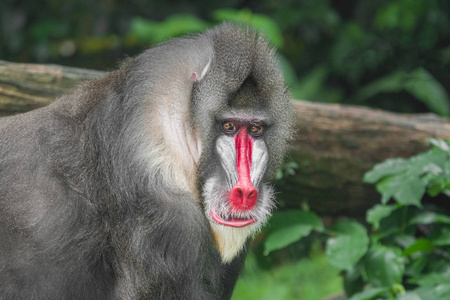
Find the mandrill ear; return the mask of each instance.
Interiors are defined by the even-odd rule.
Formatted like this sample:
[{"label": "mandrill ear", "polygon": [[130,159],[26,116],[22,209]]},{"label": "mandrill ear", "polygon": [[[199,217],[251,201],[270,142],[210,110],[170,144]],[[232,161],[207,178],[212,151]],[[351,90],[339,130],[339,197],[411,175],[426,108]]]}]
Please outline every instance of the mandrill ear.
[{"label": "mandrill ear", "polygon": [[191,81],[193,82],[197,82],[201,80],[206,74],[209,68],[211,61],[209,61],[206,65],[201,72],[200,76],[196,73],[198,72],[193,72],[191,76]]}]

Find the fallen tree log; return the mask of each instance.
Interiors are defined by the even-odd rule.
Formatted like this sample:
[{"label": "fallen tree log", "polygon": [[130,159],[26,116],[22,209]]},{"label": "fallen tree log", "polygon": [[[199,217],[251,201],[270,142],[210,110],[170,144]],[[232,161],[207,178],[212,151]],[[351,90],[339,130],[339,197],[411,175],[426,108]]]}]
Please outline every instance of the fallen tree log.
[{"label": "fallen tree log", "polygon": [[[299,165],[295,175],[286,177],[276,183],[279,193],[279,206],[288,208],[308,206],[319,214],[336,216],[341,215],[361,217],[368,208],[379,201],[379,196],[372,186],[361,183],[362,175],[376,163],[392,157],[407,157],[429,149],[425,139],[431,137],[450,139],[450,120],[431,114],[412,115],[400,114],[360,107],[331,104],[321,104],[302,101],[293,101],[297,116],[297,134],[289,157]],[[23,112],[49,104],[58,96],[67,92],[76,85],[85,80],[101,77],[103,72],[51,65],[19,64],[0,61],[0,114],[5,115]]]}]

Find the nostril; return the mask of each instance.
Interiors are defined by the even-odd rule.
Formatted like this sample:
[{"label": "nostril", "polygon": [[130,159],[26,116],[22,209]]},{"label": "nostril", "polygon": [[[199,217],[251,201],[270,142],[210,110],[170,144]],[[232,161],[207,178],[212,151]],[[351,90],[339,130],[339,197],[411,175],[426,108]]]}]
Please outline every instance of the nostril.
[{"label": "nostril", "polygon": [[253,188],[252,190],[251,188],[247,196],[246,207],[247,209],[251,209],[252,208],[256,205],[257,197],[257,190]]}]

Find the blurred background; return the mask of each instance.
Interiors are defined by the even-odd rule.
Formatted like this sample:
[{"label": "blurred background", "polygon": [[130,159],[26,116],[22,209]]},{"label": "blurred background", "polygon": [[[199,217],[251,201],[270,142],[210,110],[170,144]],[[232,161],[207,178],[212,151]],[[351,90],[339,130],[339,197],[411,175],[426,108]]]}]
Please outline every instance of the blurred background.
[{"label": "blurred background", "polygon": [[127,56],[133,56],[151,45],[172,37],[203,30],[225,20],[237,21],[250,24],[264,32],[278,52],[293,98],[324,102],[353,103],[403,112],[423,112],[432,111],[444,116],[449,113],[448,100],[450,49],[450,2],[445,0],[353,0],[341,1],[319,0],[292,0],[288,1],[260,0],[187,1],[181,0],[156,1],[136,0],[104,0],[100,1],[82,0],[2,0],[0,4],[0,59],[19,62],[54,63],[63,65],[105,70],[114,68],[120,60]]},{"label": "blurred background", "polygon": [[[251,25],[265,34],[273,46],[278,49],[278,56],[293,98],[318,102],[356,104],[404,113],[433,113],[443,116],[449,116],[450,68],[450,0],[353,0],[341,1],[319,0],[224,0],[220,1],[152,0],[64,0],[1,0],[0,5],[0,59],[13,62],[28,62],[72,66],[90,69],[109,70],[116,68],[120,61],[168,38],[202,31],[224,21],[235,21]],[[267,227],[255,240],[243,274],[237,285],[233,299],[324,299],[329,296],[339,294],[343,289],[339,270],[331,266],[323,252],[320,237],[312,235],[283,249],[269,253],[262,247]],[[285,172],[292,171],[287,164]]]}]

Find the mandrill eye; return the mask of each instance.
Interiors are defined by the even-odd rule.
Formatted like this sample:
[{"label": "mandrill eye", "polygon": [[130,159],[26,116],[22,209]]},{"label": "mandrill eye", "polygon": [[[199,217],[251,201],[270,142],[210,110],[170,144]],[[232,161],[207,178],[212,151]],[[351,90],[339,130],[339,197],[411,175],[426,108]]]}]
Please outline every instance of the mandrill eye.
[{"label": "mandrill eye", "polygon": [[250,128],[250,133],[251,135],[256,137],[261,135],[263,131],[263,127],[261,126],[256,125],[252,125]]},{"label": "mandrill eye", "polygon": [[229,134],[233,134],[237,132],[237,128],[235,124],[229,121],[222,123],[222,128],[225,133]]}]

